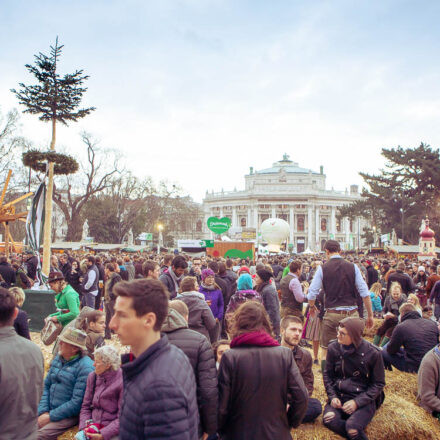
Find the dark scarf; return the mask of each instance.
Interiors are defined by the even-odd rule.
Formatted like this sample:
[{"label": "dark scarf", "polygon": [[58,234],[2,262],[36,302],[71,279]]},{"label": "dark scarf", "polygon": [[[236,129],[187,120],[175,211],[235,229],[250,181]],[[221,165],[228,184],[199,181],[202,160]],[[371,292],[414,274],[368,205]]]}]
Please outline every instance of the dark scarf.
[{"label": "dark scarf", "polygon": [[245,333],[238,336],[232,339],[230,346],[232,348],[242,346],[267,346],[265,347],[274,346],[279,346],[280,344],[275,340],[267,333],[264,331],[255,331],[253,332]]}]

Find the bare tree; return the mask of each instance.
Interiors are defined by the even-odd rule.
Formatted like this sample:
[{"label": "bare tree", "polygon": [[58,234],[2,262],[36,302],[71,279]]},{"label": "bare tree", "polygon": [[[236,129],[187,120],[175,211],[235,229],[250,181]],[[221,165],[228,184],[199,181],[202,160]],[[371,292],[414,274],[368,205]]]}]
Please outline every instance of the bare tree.
[{"label": "bare tree", "polygon": [[91,135],[85,132],[80,135],[86,147],[87,160],[80,164],[80,171],[74,175],[64,176],[59,186],[54,187],[54,192],[53,199],[64,215],[68,228],[67,230],[66,241],[77,241],[81,239],[83,219],[83,210],[86,204],[90,199],[106,189],[112,184],[112,177],[121,171],[118,168],[118,162],[119,156],[117,152],[107,150],[100,148],[97,141],[93,139]]}]

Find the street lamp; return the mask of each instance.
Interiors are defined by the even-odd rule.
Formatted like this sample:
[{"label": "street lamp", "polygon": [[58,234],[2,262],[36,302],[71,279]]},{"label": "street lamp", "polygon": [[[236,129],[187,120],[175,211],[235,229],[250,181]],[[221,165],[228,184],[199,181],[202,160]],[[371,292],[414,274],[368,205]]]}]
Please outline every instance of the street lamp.
[{"label": "street lamp", "polygon": [[161,248],[163,244],[163,238],[162,234],[163,226],[160,222],[157,226],[157,228],[159,232],[158,243],[157,253],[159,256]]}]

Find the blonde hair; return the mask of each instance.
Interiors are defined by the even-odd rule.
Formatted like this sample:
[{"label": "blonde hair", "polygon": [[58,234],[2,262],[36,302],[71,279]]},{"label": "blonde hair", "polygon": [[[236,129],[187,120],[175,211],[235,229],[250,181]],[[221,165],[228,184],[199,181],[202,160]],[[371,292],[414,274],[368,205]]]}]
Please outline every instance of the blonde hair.
[{"label": "blonde hair", "polygon": [[402,295],[403,292],[402,287],[399,282],[395,281],[396,282],[392,282],[390,288],[390,293],[391,295],[394,290],[394,289],[398,288],[400,291]]},{"label": "blonde hair", "polygon": [[23,290],[19,287],[13,287],[8,290],[12,293],[18,307],[21,307],[23,304],[25,300],[25,294]]},{"label": "blonde hair", "polygon": [[378,297],[381,292],[382,288],[382,287],[381,283],[377,282],[373,283],[370,290],[374,293],[376,299]]},{"label": "blonde hair", "polygon": [[414,300],[414,304],[413,305],[417,308],[421,309],[421,307],[420,302],[418,298],[415,294],[412,293],[408,295],[407,301],[408,303],[410,299]]}]

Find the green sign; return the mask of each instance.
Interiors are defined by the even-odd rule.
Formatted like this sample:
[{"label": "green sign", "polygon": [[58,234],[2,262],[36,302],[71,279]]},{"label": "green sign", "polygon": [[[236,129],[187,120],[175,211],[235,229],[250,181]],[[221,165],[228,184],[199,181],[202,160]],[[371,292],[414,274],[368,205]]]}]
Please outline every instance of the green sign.
[{"label": "green sign", "polygon": [[200,240],[200,247],[205,247],[210,248],[214,247],[214,240]]},{"label": "green sign", "polygon": [[229,257],[230,258],[238,258],[243,259],[247,258],[252,259],[253,257],[253,253],[251,249],[245,252],[242,251],[237,249],[230,249],[224,254],[225,258]]},{"label": "green sign", "polygon": [[220,219],[216,217],[209,217],[207,221],[207,225],[210,230],[217,234],[221,234],[228,231],[231,226],[231,221],[228,217],[224,217]]},{"label": "green sign", "polygon": [[334,239],[334,235],[335,234],[331,233],[329,234],[329,238],[333,240]]}]

